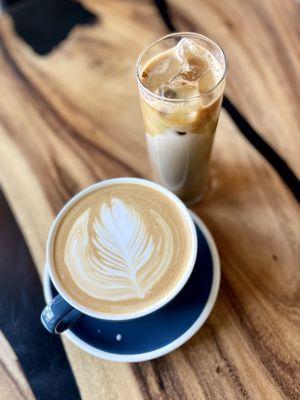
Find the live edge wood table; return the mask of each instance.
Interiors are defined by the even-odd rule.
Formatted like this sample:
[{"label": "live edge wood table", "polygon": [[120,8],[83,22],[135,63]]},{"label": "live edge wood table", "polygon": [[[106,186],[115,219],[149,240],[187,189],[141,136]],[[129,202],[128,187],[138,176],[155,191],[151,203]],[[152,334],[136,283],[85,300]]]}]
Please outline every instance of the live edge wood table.
[{"label": "live edge wood table", "polygon": [[[256,399],[300,399],[300,319],[299,210],[295,195],[278,172],[243,136],[231,116],[223,108],[217,132],[211,167],[211,189],[204,200],[192,209],[205,221],[214,237],[221,256],[222,279],[220,291],[214,310],[202,329],[187,343],[171,354],[150,362],[131,364],[103,361],[85,353],[63,338],[63,343],[82,398],[87,399]],[[141,49],[151,41],[167,33],[168,16],[165,12],[165,3],[133,0],[81,1],[81,5],[98,17],[94,24],[78,25],[50,52],[41,56],[17,33],[11,16],[7,14],[0,16],[0,175],[2,189],[26,240],[40,277],[43,273],[45,244],[50,225],[56,213],[71,196],[88,185],[107,178],[121,176],[151,177],[145,146],[135,78],[135,60]],[[297,1],[283,1],[195,0],[185,1],[168,1],[170,21],[180,30],[198,31],[216,40],[225,49],[229,64],[226,94],[252,126],[286,163],[296,176],[300,175],[299,152],[299,101],[297,90],[297,67],[299,72],[299,37],[297,33]],[[0,399],[8,398],[4,393],[15,393],[10,398],[34,398],[20,370],[10,365],[10,373],[15,379],[6,379],[7,368],[0,368]],[[1,365],[18,363],[11,355],[13,351],[2,336],[3,345],[0,350]],[[159,14],[158,7],[166,18],[165,23]]]}]

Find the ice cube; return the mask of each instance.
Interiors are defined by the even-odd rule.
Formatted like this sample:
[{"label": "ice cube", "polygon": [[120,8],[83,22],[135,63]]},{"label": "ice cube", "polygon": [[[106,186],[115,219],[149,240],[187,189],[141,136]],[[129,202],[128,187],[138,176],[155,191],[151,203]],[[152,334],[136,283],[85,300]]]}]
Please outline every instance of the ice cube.
[{"label": "ice cube", "polygon": [[178,61],[172,53],[168,54],[167,53],[164,57],[160,58],[158,62],[154,64],[154,65],[151,72],[153,75],[162,75],[165,77],[172,77],[180,66]]},{"label": "ice cube", "polygon": [[169,99],[173,99],[177,98],[176,91],[167,84],[162,84],[158,89],[157,94],[158,92],[158,95]]},{"label": "ice cube", "polygon": [[150,90],[157,91],[159,94],[159,87],[170,81],[176,74],[180,66],[179,60],[176,57],[173,51],[169,51],[171,52],[166,52],[166,54],[158,59],[156,59],[148,66],[147,71],[144,72],[143,81]]},{"label": "ice cube", "polygon": [[187,64],[188,64],[188,59],[192,57],[193,56],[199,57],[202,48],[198,45],[192,40],[187,38],[182,38],[177,44],[174,49],[176,56],[180,61],[182,65]]},{"label": "ice cube", "polygon": [[216,82],[216,77],[214,72],[212,68],[208,67],[199,79],[197,80],[200,94],[201,93],[204,93],[208,91],[213,88]]},{"label": "ice cube", "polygon": [[167,98],[176,99],[185,99],[194,97],[209,90],[214,86],[215,80],[213,58],[208,56],[208,51],[204,48],[188,38],[182,38],[168,55],[169,64],[164,59],[164,64],[160,66],[160,72],[163,78],[156,87],[159,95]]},{"label": "ice cube", "polygon": [[196,96],[199,92],[199,84],[195,81],[188,81],[183,79],[179,76],[177,76],[171,80],[166,84],[164,84],[159,87],[158,94],[167,98],[176,99],[185,99],[190,98]]}]

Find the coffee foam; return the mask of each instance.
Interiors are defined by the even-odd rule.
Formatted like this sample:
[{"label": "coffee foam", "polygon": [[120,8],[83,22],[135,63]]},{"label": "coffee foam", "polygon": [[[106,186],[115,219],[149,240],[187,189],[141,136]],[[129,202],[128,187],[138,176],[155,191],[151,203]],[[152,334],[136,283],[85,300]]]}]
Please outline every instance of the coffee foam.
[{"label": "coffee foam", "polygon": [[63,218],[58,228],[53,248],[53,256],[56,273],[61,283],[69,295],[83,306],[99,312],[110,314],[126,314],[142,310],[154,304],[169,293],[176,285],[185,271],[192,246],[187,239],[189,235],[187,223],[177,205],[172,203],[166,196],[154,189],[134,184],[116,184],[94,191],[76,203]]}]

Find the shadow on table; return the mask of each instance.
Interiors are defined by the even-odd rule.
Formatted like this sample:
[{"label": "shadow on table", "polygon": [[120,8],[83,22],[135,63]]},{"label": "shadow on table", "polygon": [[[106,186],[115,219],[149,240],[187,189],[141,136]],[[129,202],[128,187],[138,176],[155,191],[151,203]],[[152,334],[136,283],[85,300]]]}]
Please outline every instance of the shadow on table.
[{"label": "shadow on table", "polygon": [[2,192],[0,191],[0,324],[0,328],[16,354],[36,398],[49,400],[54,399],[80,399],[79,393],[60,338],[49,334],[42,326],[40,322],[40,312],[44,306],[44,302],[41,283],[25,242],[6,201]]},{"label": "shadow on table", "polygon": [[50,0],[22,1],[15,2],[8,1],[4,2],[4,8],[8,14],[12,17],[16,32],[34,51],[40,55],[46,55],[64,40],[75,26],[79,24],[82,25],[97,23],[97,17],[83,6],[80,2],[72,0]]}]

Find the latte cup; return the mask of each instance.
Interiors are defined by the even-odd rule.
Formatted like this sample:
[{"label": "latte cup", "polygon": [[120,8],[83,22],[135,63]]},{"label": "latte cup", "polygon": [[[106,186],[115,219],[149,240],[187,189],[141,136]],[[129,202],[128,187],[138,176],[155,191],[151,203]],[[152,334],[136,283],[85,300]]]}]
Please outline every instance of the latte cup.
[{"label": "latte cup", "polygon": [[[51,302],[47,304],[41,314],[41,321],[43,325],[50,333],[59,334],[71,327],[83,314],[94,318],[115,321],[128,320],[138,318],[149,314],[163,307],[168,303],[182,290],[189,278],[193,270],[195,264],[197,253],[197,237],[195,225],[188,210],[182,201],[175,195],[167,189],[156,183],[142,179],[134,178],[116,178],[97,183],[86,188],[69,200],[56,217],[51,227],[47,241],[46,252],[46,266],[58,294]],[[104,312],[86,307],[65,289],[63,279],[60,278],[55,267],[54,246],[54,242],[59,238],[58,234],[62,221],[66,216],[70,210],[75,208],[77,203],[98,190],[108,189],[115,185],[133,185],[140,188],[141,193],[150,189],[154,192],[165,198],[170,207],[174,207],[184,222],[186,229],[185,235],[187,236],[182,244],[189,243],[188,252],[184,262],[185,267],[173,288],[168,291],[160,298],[141,310],[130,312],[126,314],[116,312],[112,313]]]}]

